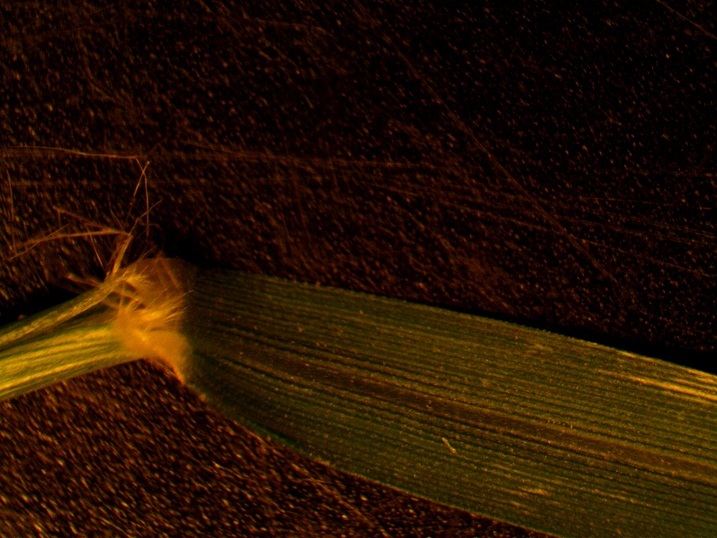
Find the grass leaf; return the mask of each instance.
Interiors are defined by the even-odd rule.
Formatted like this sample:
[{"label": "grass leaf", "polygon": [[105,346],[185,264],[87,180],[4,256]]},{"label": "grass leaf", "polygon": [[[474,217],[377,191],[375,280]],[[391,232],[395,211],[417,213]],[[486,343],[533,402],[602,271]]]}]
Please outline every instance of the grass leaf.
[{"label": "grass leaf", "polygon": [[717,379],[710,375],[646,357],[513,324],[377,297],[235,273],[204,273],[190,299],[185,327],[194,352],[187,381],[210,401],[247,426],[264,431],[303,452],[336,467],[430,499],[542,531],[565,536],[717,536]]}]

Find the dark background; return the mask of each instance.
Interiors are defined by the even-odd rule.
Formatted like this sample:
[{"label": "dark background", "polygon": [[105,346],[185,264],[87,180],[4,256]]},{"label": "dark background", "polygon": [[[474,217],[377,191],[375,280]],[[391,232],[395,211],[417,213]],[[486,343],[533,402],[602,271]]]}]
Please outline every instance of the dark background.
[{"label": "dark background", "polygon": [[[66,233],[112,228],[133,232],[137,251],[151,247],[207,267],[229,267],[375,293],[510,320],[633,350],[714,373],[716,297],[715,140],[715,27],[709,2],[606,2],[567,7],[540,1],[518,9],[501,2],[459,7],[417,2],[206,2],[4,2],[0,12],[0,258],[0,320],[6,322],[61,299],[67,273],[101,276],[116,245],[112,236],[48,241],[26,251],[28,242],[60,229]],[[110,370],[0,404],[0,533],[143,535],[182,534],[513,536],[523,531],[433,505],[325,469],[255,437],[212,412],[159,369],[142,363]],[[141,214],[150,206],[149,227]]]}]

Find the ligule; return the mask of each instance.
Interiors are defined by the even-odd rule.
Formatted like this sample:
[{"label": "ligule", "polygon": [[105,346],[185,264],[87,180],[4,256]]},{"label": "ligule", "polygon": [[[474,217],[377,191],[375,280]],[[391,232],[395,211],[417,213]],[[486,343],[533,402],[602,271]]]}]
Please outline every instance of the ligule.
[{"label": "ligule", "polygon": [[179,331],[184,301],[185,288],[191,276],[183,264],[166,259],[140,260],[125,268],[119,269],[98,286],[73,300],[28,319],[17,322],[0,331],[0,401],[95,370],[142,358],[157,358],[178,372],[187,351],[185,339]]}]

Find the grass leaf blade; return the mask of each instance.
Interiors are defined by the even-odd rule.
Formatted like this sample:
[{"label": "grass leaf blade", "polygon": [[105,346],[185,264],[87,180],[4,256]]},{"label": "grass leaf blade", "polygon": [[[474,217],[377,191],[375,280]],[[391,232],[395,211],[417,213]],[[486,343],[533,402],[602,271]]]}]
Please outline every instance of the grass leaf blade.
[{"label": "grass leaf blade", "polygon": [[450,505],[558,535],[625,536],[714,536],[717,531],[717,381],[714,376],[606,347],[508,323],[398,301],[250,275],[217,272],[200,276],[189,304],[185,326],[194,352],[186,377],[207,399],[241,422],[267,432],[307,454],[344,470]]}]

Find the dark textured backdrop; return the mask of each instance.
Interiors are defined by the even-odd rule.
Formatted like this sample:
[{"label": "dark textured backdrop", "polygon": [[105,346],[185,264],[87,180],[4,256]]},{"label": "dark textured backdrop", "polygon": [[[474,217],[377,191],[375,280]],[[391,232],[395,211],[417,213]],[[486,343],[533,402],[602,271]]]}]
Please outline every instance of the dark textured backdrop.
[{"label": "dark textured backdrop", "polygon": [[[134,230],[139,245],[148,243],[204,266],[223,266],[339,286],[499,317],[628,348],[715,372],[716,262],[714,89],[716,32],[707,2],[616,2],[565,8],[537,2],[517,10],[496,2],[458,9],[420,2],[171,2],[4,2],[0,12],[0,258],[0,320],[8,321],[58,299],[57,286],[68,272],[100,275],[113,247],[111,238],[51,241],[23,253],[28,241],[57,231],[80,232],[98,225],[127,230],[150,204],[149,230],[144,220]],[[113,534],[211,534],[322,535],[510,536],[520,532],[335,474],[255,438],[210,411],[160,371],[140,363],[100,373],[0,405],[0,533]]]}]

